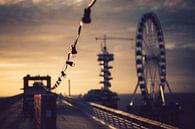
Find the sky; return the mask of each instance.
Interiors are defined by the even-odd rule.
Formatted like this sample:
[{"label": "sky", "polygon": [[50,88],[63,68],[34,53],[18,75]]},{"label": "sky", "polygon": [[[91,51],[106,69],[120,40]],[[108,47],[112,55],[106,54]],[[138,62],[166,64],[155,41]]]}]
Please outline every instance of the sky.
[{"label": "sky", "polygon": [[[195,92],[195,35],[195,3],[191,0],[97,0],[96,4],[92,9],[92,23],[84,26],[82,32],[78,45],[77,44],[78,53],[74,59],[75,67],[68,68],[67,76],[59,87],[54,91],[68,94],[68,79],[71,79],[71,90],[72,94],[83,94],[91,89],[102,88],[98,81],[102,80],[99,76],[100,70],[97,60],[97,55],[100,51],[100,45],[103,41],[96,41],[94,37],[99,37],[106,35],[113,37],[125,37],[134,38],[136,33],[137,25],[139,18],[145,13],[152,11],[157,14],[160,20],[164,34],[167,56],[167,79],[173,92]],[[0,0],[0,96],[9,96],[24,92],[19,89],[23,87],[23,77],[28,74],[33,75],[50,75],[52,78],[52,84],[54,84],[60,73],[71,45],[76,37],[78,26],[83,13],[83,9],[87,6],[88,0]],[[108,51],[114,54],[115,60],[110,64],[114,67],[111,71],[113,77],[111,90],[121,93],[132,93],[136,85],[137,81],[135,65],[135,52],[132,47],[133,43],[131,41],[109,40],[107,42]]]}]

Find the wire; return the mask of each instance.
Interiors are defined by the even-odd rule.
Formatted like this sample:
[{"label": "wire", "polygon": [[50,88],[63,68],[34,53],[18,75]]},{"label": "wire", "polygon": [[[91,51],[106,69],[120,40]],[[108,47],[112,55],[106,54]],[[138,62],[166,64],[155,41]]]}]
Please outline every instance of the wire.
[{"label": "wire", "polygon": [[71,46],[71,48],[67,56],[67,58],[63,67],[60,75],[54,85],[50,88],[44,87],[46,91],[47,90],[48,91],[56,89],[60,84],[62,80],[62,78],[65,78],[67,74],[66,75],[66,70],[67,70],[69,66],[74,67],[74,65],[75,65],[73,61],[71,61],[71,57],[75,54],[77,54],[76,46],[80,37],[83,25],[83,24],[87,24],[91,23],[91,19],[90,17],[91,11],[91,7],[93,7],[96,2],[96,0],[91,0],[89,4],[88,3],[88,7],[84,9],[84,13],[82,18],[79,24],[78,30],[76,38],[74,42]]},{"label": "wire", "polygon": [[91,8],[96,2],[96,0],[90,0],[92,1],[88,4],[88,8]]}]

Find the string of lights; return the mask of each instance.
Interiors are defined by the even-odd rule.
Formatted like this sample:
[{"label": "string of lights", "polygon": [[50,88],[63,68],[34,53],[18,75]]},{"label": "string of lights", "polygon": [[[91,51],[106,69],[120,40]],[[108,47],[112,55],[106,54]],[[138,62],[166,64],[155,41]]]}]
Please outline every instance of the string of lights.
[{"label": "string of lights", "polygon": [[84,24],[90,24],[91,22],[90,13],[91,15],[91,7],[93,7],[93,6],[96,2],[96,0],[91,0],[89,4],[88,3],[88,7],[84,9],[84,13],[79,25],[77,34],[76,38],[74,42],[71,46],[71,48],[69,52],[68,53],[67,58],[60,74],[60,75],[54,85],[49,89],[45,87],[45,89],[49,91],[52,90],[56,89],[60,84],[61,83],[63,78],[65,78],[67,74],[66,75],[66,71],[70,65],[70,67],[73,67],[75,66],[75,63],[70,59],[74,56],[72,55],[76,55],[77,53],[76,46],[78,42],[81,32],[83,25]]}]

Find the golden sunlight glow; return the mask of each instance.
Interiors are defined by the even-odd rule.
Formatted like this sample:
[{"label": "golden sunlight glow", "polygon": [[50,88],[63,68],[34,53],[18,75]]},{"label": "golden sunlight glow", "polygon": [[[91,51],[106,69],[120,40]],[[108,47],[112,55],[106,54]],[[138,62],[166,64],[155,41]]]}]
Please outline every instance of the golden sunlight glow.
[{"label": "golden sunlight glow", "polygon": [[[33,0],[29,2],[28,0],[0,0],[0,4],[5,12],[0,12],[1,20],[0,25],[1,29],[0,34],[0,96],[8,96],[20,93],[22,93],[23,83],[23,77],[29,74],[33,76],[38,75],[50,75],[52,79],[52,84],[54,84],[59,75],[66,60],[71,44],[73,44],[77,35],[78,23],[80,20],[83,15],[83,10],[89,1],[79,0]],[[96,41],[95,37],[101,36],[105,34],[114,37],[127,37],[134,38],[136,34],[137,24],[138,18],[142,12],[137,7],[142,7],[146,3],[148,9],[148,5],[146,1],[142,0],[134,2],[128,1],[129,5],[126,5],[126,1],[121,1],[115,2],[110,0],[109,5],[104,5],[108,3],[99,1],[94,7],[91,14],[92,23],[83,27],[81,36],[80,37],[76,47],[78,53],[73,60],[75,67],[69,67],[67,71],[67,76],[56,90],[56,92],[66,94],[68,93],[68,78],[71,82],[71,94],[83,94],[92,89],[102,88],[100,83],[101,77],[99,77],[100,71],[100,67],[97,58],[97,54],[100,53],[101,49],[100,45],[101,41]],[[107,47],[109,52],[114,54],[114,60],[111,64],[112,67],[111,74],[113,78],[111,81],[111,90],[116,91],[119,93],[132,93],[137,83],[137,78],[135,64],[135,51],[130,42],[123,41],[109,40],[107,43]],[[194,83],[194,75],[193,68],[190,64],[194,60],[193,56],[188,55],[184,51],[189,49],[183,49],[179,48],[178,51],[174,51],[177,47],[177,41],[173,39],[168,39],[172,36],[167,36],[168,27],[170,27],[163,24],[163,28],[165,25],[165,33],[167,52],[167,77],[174,92],[175,91],[190,91],[195,88],[190,88]],[[179,2],[171,2],[170,0],[166,0],[167,6],[172,7],[183,2],[180,0],[176,0]],[[184,88],[183,84],[191,85],[188,88]],[[15,3],[20,2],[15,6],[6,6]],[[187,41],[183,46],[191,45]],[[187,58],[182,58],[185,53]],[[79,23],[82,27],[83,25],[82,21]],[[117,12],[113,10],[120,8]],[[164,2],[160,4],[164,7]],[[180,31],[179,35],[184,35]],[[188,51],[192,53],[195,51]]]}]

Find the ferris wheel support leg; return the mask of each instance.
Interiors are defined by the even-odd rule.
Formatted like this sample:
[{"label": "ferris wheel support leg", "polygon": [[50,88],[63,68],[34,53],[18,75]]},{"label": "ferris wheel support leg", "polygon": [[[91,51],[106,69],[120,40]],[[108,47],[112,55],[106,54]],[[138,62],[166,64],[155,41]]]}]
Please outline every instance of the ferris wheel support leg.
[{"label": "ferris wheel support leg", "polygon": [[162,103],[165,107],[166,104],[164,95],[164,91],[161,84],[160,87],[160,91]]},{"label": "ferris wheel support leg", "polygon": [[172,91],[168,82],[166,80],[166,84],[170,93],[172,94]]},{"label": "ferris wheel support leg", "polygon": [[138,88],[139,84],[137,83],[136,87],[133,93],[133,95],[129,104],[131,106],[133,106],[133,101]]}]

